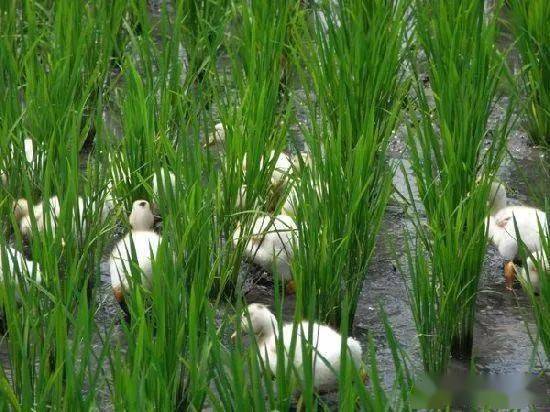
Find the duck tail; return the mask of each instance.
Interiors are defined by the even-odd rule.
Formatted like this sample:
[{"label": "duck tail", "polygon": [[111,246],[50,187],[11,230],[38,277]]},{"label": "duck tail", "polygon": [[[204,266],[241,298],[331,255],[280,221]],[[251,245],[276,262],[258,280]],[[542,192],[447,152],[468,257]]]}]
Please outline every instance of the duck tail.
[{"label": "duck tail", "polygon": [[362,358],[362,349],[360,344],[357,340],[352,337],[348,337],[347,340],[347,345],[352,358],[355,365],[359,366],[361,362]]}]

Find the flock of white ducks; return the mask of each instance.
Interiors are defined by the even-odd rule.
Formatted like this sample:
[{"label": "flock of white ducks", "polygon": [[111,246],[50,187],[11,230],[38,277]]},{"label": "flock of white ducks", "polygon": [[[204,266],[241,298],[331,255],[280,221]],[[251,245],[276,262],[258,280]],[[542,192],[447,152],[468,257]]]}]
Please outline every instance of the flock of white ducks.
[{"label": "flock of white ducks", "polygon": [[[275,152],[271,152],[269,161],[275,163],[270,182],[273,188],[284,188],[288,195],[283,204],[280,216],[263,215],[254,219],[250,232],[238,225],[231,239],[234,246],[244,241],[244,256],[264,269],[280,276],[281,280],[287,283],[287,290],[293,290],[291,265],[293,249],[297,247],[297,227],[294,219],[297,204],[296,173],[300,164],[312,164],[308,153],[299,153],[300,159],[281,153],[275,160]],[[277,367],[276,341],[281,339],[287,354],[291,344],[293,331],[296,327],[298,336],[293,362],[296,371],[302,371],[303,358],[301,340],[312,346],[314,356],[313,367],[314,385],[317,391],[331,390],[336,386],[340,365],[341,335],[326,325],[304,321],[297,325],[287,324],[282,326],[282,336],[279,336],[279,327],[275,317],[266,306],[259,304],[250,304],[241,320],[243,330],[251,332],[255,337],[260,350],[260,356],[270,370],[275,372]],[[516,232],[533,257],[539,261],[544,270],[548,270],[548,258],[541,249],[541,228],[548,228],[545,213],[537,209],[523,206],[507,206],[506,191],[501,183],[493,183],[491,190],[491,210],[487,222],[488,236],[506,261],[505,268],[506,286],[511,288],[517,273],[537,287],[539,276],[533,260],[529,257],[523,268],[518,269],[513,262],[518,258],[519,244]],[[122,305],[126,291],[130,288],[132,273],[139,272],[141,283],[146,289],[151,287],[154,259],[163,238],[153,231],[154,219],[150,204],[145,200],[134,201],[129,219],[131,231],[115,245],[110,256],[110,278],[115,297]],[[38,231],[42,231],[48,225],[54,228],[61,211],[61,205],[57,196],[53,197],[31,208],[25,199],[20,199],[14,203],[14,214],[23,236],[31,237],[33,220]],[[5,252],[10,272],[18,272],[25,278],[41,282],[41,267],[26,259],[19,251],[8,247]],[[356,368],[360,368],[362,350],[359,342],[349,336],[345,346]],[[213,135],[208,139],[206,146],[218,146],[225,142],[224,126],[220,123],[215,126]],[[175,185],[176,175],[161,169],[162,186]],[[113,201],[109,194],[99,215],[104,221],[113,208]],[[24,144],[26,160],[32,163],[34,156],[32,140],[25,139]],[[152,183],[153,193],[158,195],[160,185],[155,174]],[[80,216],[84,214],[85,202],[79,197],[78,204]],[[6,183],[8,177],[2,172],[2,182]],[[246,171],[246,157],[243,161],[243,171]],[[1,265],[0,270],[0,281],[4,278]],[[245,195],[247,189],[242,187],[241,196]]]}]

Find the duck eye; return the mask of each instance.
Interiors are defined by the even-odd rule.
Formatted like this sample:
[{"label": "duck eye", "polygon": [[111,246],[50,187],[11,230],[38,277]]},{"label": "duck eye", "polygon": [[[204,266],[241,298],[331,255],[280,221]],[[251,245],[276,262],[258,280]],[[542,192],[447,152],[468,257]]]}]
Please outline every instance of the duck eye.
[{"label": "duck eye", "polygon": [[142,202],[141,203],[140,201],[139,206],[144,207],[146,206],[146,202],[144,201]]}]

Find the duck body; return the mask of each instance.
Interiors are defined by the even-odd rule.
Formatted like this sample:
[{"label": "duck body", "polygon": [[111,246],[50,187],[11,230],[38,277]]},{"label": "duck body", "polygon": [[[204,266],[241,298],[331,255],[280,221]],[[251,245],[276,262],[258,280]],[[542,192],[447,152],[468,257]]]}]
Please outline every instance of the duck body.
[{"label": "duck body", "polygon": [[[527,258],[527,269],[524,267],[520,268],[518,272],[520,278],[522,278],[524,282],[530,283],[534,291],[538,293],[540,290],[540,276],[539,269],[541,269],[548,274],[550,269],[548,258],[543,251],[538,251],[533,253],[533,258],[530,257]],[[538,261],[538,265],[534,263]]]},{"label": "duck body", "polygon": [[132,273],[132,262],[136,262],[142,274],[141,281],[145,288],[149,289],[151,285],[152,271],[152,263],[156,254],[161,241],[161,237],[152,231],[132,231],[116,244],[111,254],[110,261],[110,272],[111,284],[116,295],[120,294],[128,290]]},{"label": "duck body", "polygon": [[[285,281],[292,279],[291,266],[291,260],[293,256],[293,244],[296,240],[297,232],[297,227],[295,221],[289,216],[279,215],[277,216],[260,216],[254,222],[250,236],[245,245],[244,253],[246,257],[264,269],[273,273],[277,273]],[[236,245],[243,235],[242,228],[239,227],[233,234],[233,244]]]},{"label": "duck body", "polygon": [[[20,274],[22,279],[41,283],[42,277],[40,266],[32,261],[32,260],[26,260],[22,253],[15,249],[10,247],[6,247],[5,252],[7,264],[6,266],[2,265],[2,259],[0,254],[0,282],[4,282],[4,273],[9,271],[11,277],[11,281],[18,285],[20,277],[17,275]],[[16,297],[17,301],[20,301],[20,296],[18,291]]]},{"label": "duck body", "polygon": [[[45,230],[48,221],[51,228],[55,230],[56,223],[61,211],[60,203],[57,196],[53,196],[48,200],[46,204],[43,202],[33,207],[31,211],[36,222],[37,231],[41,232]],[[32,236],[32,220],[29,212],[22,216],[20,224],[21,233],[25,236],[28,237]]]},{"label": "duck body", "polygon": [[[296,325],[287,324],[282,327],[282,336],[280,336],[276,318],[263,304],[251,304],[249,308],[250,319],[257,341],[260,356],[265,365],[275,374],[278,362],[277,343],[281,338],[287,355],[291,350],[294,333],[296,333],[293,362],[293,367],[303,379],[304,357],[302,350],[302,342],[304,341],[312,347],[312,356],[314,387],[318,392],[330,391],[337,387],[337,380],[340,369],[341,349],[342,336],[330,327],[315,322],[303,321]],[[349,357],[357,369],[361,367],[362,349],[358,341],[349,336],[346,341]],[[248,329],[248,319],[243,317],[243,329]],[[283,360],[288,363],[288,357]]]},{"label": "duck body", "polygon": [[[37,230],[40,232],[44,231],[48,224],[54,231],[61,212],[61,206],[58,196],[53,196],[47,202],[43,202],[33,207],[32,212],[36,221]],[[73,229],[76,233],[79,229],[78,218],[83,223],[80,227],[84,233],[87,228],[84,216],[88,207],[92,208],[92,213],[94,213],[98,203],[92,202],[88,206],[82,197],[78,197],[77,201],[78,207],[79,218],[74,217]],[[27,211],[22,214],[20,224],[21,233],[27,237],[32,236],[32,220],[27,205]],[[105,222],[109,214],[114,207],[112,199],[108,194],[103,204],[99,213],[101,222]]]},{"label": "duck body", "polygon": [[146,289],[150,289],[152,280],[153,268],[153,262],[161,242],[162,238],[152,230],[154,222],[154,217],[151,210],[150,204],[144,200],[137,200],[133,205],[129,219],[132,231],[116,244],[111,253],[110,260],[110,272],[111,284],[116,298],[119,302],[123,302],[124,298],[124,292],[128,291],[132,274],[132,267],[138,267],[141,274],[141,283]]},{"label": "duck body", "polygon": [[488,229],[488,236],[497,248],[502,257],[507,260],[513,260],[518,258],[519,249],[518,234],[520,239],[531,253],[538,251],[541,247],[541,234],[540,229],[547,229],[547,218],[545,213],[538,209],[525,206],[509,206],[500,210],[493,216],[489,216]]},{"label": "duck body", "polygon": [[513,286],[518,274],[518,269],[514,262],[519,260],[520,245],[524,245],[529,253],[534,254],[542,249],[542,236],[548,236],[548,226],[546,214],[542,211],[533,207],[521,206],[507,206],[506,190],[503,184],[494,181],[491,185],[489,200],[490,214],[486,221],[487,234],[489,238],[497,248],[501,256],[505,259],[504,268],[505,285],[508,290],[513,290]]}]

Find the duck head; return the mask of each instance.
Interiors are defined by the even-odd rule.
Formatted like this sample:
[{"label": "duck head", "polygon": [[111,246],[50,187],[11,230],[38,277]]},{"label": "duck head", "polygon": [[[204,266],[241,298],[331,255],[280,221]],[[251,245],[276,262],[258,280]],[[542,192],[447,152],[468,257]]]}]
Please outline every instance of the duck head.
[{"label": "duck head", "polygon": [[145,200],[136,200],[133,204],[131,213],[129,219],[132,229],[137,231],[142,230],[152,230],[154,223],[154,216],[152,212],[150,204]]},{"label": "duck head", "polygon": [[[246,313],[241,316],[241,327],[244,332],[252,332],[256,338],[264,338],[274,333],[277,324],[277,320],[271,311],[264,304],[255,303],[248,305],[246,312],[249,314],[247,318]],[[236,336],[235,332],[232,336],[233,340]]]},{"label": "duck head", "polygon": [[23,198],[19,199],[13,203],[13,211],[15,218],[16,221],[18,222],[24,217],[29,215],[29,205],[27,200]]}]

